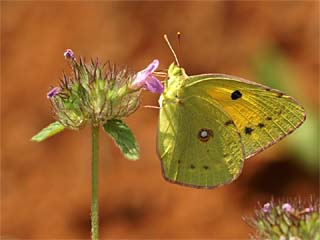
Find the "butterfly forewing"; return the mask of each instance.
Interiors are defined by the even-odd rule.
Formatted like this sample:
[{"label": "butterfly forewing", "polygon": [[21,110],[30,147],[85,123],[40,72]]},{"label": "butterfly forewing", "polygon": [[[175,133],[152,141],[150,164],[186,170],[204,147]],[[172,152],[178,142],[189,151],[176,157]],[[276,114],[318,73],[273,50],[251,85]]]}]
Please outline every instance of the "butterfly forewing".
[{"label": "butterfly forewing", "polygon": [[189,78],[186,87],[192,89],[200,95],[207,94],[218,102],[223,109],[229,114],[239,131],[245,148],[245,157],[248,158],[270,146],[289,134],[302,124],[305,119],[305,110],[293,98],[281,92],[259,84],[235,77],[226,75],[220,75],[203,75],[193,76]]}]

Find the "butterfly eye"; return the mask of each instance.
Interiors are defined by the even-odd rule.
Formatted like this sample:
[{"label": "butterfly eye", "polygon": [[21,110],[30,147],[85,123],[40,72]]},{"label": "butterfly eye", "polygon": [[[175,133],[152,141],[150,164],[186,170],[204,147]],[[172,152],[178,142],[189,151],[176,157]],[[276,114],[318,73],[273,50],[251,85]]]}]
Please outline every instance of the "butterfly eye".
[{"label": "butterfly eye", "polygon": [[198,133],[198,137],[200,141],[207,142],[211,136],[212,138],[213,136],[213,131],[210,129],[200,129],[200,131]]}]

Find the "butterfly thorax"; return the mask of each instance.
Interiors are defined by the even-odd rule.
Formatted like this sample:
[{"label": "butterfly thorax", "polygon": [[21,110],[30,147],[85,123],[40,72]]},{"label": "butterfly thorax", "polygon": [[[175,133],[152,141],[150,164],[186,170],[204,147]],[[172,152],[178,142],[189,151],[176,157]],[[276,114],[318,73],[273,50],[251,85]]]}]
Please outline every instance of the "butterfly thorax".
[{"label": "butterfly thorax", "polygon": [[186,80],[189,76],[186,74],[184,69],[178,66],[174,63],[172,63],[169,68],[168,71],[168,78],[166,82],[165,83],[165,88],[163,93],[160,97],[159,101],[160,107],[163,105],[164,101],[166,102],[170,101],[170,102],[178,100]]}]

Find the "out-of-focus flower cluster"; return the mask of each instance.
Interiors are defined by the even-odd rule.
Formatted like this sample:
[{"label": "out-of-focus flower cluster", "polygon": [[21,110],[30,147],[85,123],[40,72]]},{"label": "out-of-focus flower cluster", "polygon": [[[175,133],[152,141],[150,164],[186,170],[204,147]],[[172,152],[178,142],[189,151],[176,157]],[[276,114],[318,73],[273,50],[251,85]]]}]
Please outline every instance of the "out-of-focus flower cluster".
[{"label": "out-of-focus flower cluster", "polygon": [[302,240],[309,239],[311,240],[320,239],[320,215],[319,217],[320,208],[319,201],[311,200],[303,202],[298,198],[292,200],[277,202],[271,201],[266,203],[255,210],[255,217],[245,217],[245,221],[251,226],[256,229],[256,232],[252,239],[261,239],[294,240]]},{"label": "out-of-focus flower cluster", "polygon": [[[131,72],[126,68],[119,68],[109,62],[103,64],[96,60],[92,60],[88,65],[81,57],[78,64],[75,58],[75,55],[71,49],[67,49],[64,55],[69,61],[73,71],[72,77],[64,74],[59,87],[54,87],[48,92],[47,96],[53,107],[56,119],[66,127],[73,129],[78,129],[82,127],[90,120],[95,124],[102,124],[111,119],[121,119],[130,115],[139,107],[139,97],[142,89],[150,90],[145,87],[150,80],[147,79],[153,78],[152,73],[157,66],[153,68],[142,80],[140,72],[136,73]],[[154,81],[161,84],[158,79],[151,79]],[[139,80],[140,85],[133,84]]]}]

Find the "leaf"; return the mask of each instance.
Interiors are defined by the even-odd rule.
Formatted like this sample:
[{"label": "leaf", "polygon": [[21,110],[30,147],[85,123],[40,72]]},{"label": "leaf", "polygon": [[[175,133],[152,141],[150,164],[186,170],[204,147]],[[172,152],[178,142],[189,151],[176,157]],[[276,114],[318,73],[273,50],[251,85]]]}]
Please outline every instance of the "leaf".
[{"label": "leaf", "polygon": [[110,135],[115,142],[118,147],[119,147],[126,158],[132,160],[137,160],[139,157],[139,147],[137,142],[133,134],[130,129],[123,121],[116,119],[112,119],[103,125],[104,130]]},{"label": "leaf", "polygon": [[43,129],[37,134],[31,138],[31,140],[36,142],[40,142],[62,131],[65,129],[65,125],[64,127],[60,122],[57,121],[50,124],[50,125]]}]

